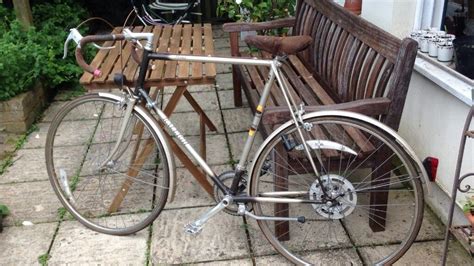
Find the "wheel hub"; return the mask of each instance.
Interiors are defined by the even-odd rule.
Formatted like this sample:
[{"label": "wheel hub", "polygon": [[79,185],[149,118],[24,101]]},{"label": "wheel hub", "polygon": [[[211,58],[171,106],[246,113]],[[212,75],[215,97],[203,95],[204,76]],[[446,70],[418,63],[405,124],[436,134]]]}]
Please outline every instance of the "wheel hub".
[{"label": "wheel hub", "polygon": [[327,196],[322,193],[324,192],[317,179],[314,181],[310,188],[309,193],[310,199],[323,202],[322,204],[312,204],[312,206],[317,213],[323,217],[336,220],[341,219],[351,214],[354,210],[357,203],[357,196],[354,187],[349,180],[341,176],[333,174],[325,175],[320,177],[322,185],[325,189]]}]

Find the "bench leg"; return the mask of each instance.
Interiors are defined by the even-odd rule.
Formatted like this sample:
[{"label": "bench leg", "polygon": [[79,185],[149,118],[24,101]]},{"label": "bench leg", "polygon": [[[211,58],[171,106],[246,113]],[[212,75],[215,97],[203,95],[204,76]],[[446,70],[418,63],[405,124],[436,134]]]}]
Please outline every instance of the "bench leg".
[{"label": "bench leg", "polygon": [[[234,103],[235,107],[240,107],[242,106],[242,102],[241,83],[240,78],[237,72],[237,66],[233,65],[232,68],[233,90],[234,88]],[[234,57],[239,56],[239,38],[238,40],[239,33],[237,32],[232,32],[230,33],[230,37],[231,55]]]},{"label": "bench leg", "polygon": [[[373,232],[378,232],[385,231],[386,220],[387,210],[387,205],[389,193],[387,192],[370,192],[370,197],[369,225]],[[388,182],[387,180],[391,175],[392,165],[390,161],[386,159],[390,157],[389,151],[388,153],[387,149],[382,148],[375,156],[376,159],[373,168],[371,186],[378,186],[384,183],[390,184],[390,179]],[[382,187],[378,190],[387,190],[390,188],[388,187]]]},{"label": "bench leg", "polygon": [[[284,158],[288,158],[288,154],[283,145],[279,144],[275,148],[275,153],[278,153],[274,157],[274,172],[274,191],[288,191],[288,161]],[[275,235],[279,241],[286,241],[290,240],[290,227],[288,221],[275,221]],[[285,203],[275,203],[274,208],[274,216],[285,217],[289,217],[289,204]]]}]

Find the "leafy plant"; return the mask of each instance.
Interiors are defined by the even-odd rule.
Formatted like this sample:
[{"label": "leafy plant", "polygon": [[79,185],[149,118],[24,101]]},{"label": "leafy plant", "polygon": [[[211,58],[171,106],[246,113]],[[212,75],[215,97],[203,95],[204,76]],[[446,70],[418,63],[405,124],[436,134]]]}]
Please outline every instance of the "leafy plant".
[{"label": "leafy plant", "polygon": [[[70,27],[74,27],[87,17],[87,12],[74,0],[52,0],[33,5],[32,10],[35,26],[25,31],[14,17],[12,11],[0,6],[0,18],[5,18],[0,20],[0,101],[9,99],[32,88],[36,82],[41,81],[46,88],[53,89],[71,83],[77,83],[82,71],[77,65],[73,57],[62,60],[63,44]],[[86,56],[89,60],[92,56],[91,49],[86,49]]]},{"label": "leafy plant", "polygon": [[474,196],[469,197],[465,198],[467,199],[464,205],[463,206],[463,211],[464,213],[468,213],[469,212],[474,213]]},{"label": "leafy plant", "polygon": [[218,16],[226,16],[232,20],[250,22],[259,22],[282,18],[294,15],[296,4],[296,0],[259,0],[255,1],[249,0],[219,0],[217,11]]},{"label": "leafy plant", "polygon": [[0,216],[4,217],[10,214],[10,212],[7,206],[5,205],[0,204]]}]

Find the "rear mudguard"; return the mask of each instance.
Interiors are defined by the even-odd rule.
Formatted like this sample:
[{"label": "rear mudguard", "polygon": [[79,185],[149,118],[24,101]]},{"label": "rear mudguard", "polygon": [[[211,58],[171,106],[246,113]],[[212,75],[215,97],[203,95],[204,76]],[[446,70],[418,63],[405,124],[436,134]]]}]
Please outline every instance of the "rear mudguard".
[{"label": "rear mudguard", "polygon": [[[414,151],[402,137],[397,134],[394,130],[380,122],[370,117],[360,114],[352,112],[334,110],[336,111],[322,111],[314,112],[306,114],[302,117],[303,120],[307,119],[325,117],[336,117],[349,118],[361,121],[367,123],[384,131],[395,139],[396,141],[404,150],[410,157],[413,165],[422,177],[422,183],[425,185],[428,196],[431,196],[431,184],[429,180],[425,169],[422,163],[416,155]],[[252,178],[254,174],[255,168],[255,164],[257,160],[263,151],[264,147],[277,135],[289,126],[293,125],[295,123],[291,120],[277,128],[270,136],[268,136],[256,153],[250,172],[250,178]],[[249,180],[249,184],[252,184],[251,180]],[[247,190],[251,192],[251,189]]]}]

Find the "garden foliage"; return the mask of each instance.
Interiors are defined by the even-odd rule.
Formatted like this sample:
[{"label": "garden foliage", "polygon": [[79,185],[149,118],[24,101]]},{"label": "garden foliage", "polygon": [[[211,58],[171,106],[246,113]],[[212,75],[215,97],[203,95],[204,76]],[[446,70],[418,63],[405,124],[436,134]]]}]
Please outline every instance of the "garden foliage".
[{"label": "garden foliage", "polygon": [[[39,81],[48,89],[54,89],[69,83],[77,83],[82,71],[77,65],[73,56],[68,56],[66,60],[62,60],[64,42],[68,34],[68,29],[76,26],[88,16],[84,8],[72,0],[51,0],[49,1],[40,1],[32,6],[34,26],[27,30],[23,29],[21,25],[15,18],[13,11],[0,5],[0,101],[5,100],[30,89]],[[73,54],[72,46],[69,55]]]}]

